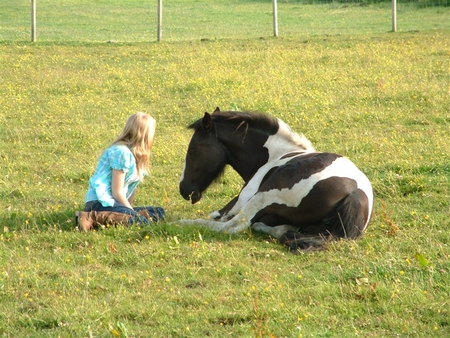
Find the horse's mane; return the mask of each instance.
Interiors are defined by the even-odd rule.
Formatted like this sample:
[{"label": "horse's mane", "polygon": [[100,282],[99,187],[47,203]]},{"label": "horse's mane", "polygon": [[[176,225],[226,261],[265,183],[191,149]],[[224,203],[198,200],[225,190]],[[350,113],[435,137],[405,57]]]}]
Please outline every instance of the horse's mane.
[{"label": "horse's mane", "polygon": [[[281,125],[280,120],[263,113],[259,112],[245,111],[241,112],[235,111],[221,111],[219,112],[214,112],[211,116],[214,124],[230,123],[236,126],[236,129],[243,128],[246,132],[248,128],[255,128],[266,131],[270,134],[274,134],[278,131],[280,136],[289,141],[304,149],[313,151],[314,149],[311,143],[304,135],[300,135],[293,131],[291,129],[287,124]],[[202,119],[199,119],[187,128],[197,130],[202,127]]]}]

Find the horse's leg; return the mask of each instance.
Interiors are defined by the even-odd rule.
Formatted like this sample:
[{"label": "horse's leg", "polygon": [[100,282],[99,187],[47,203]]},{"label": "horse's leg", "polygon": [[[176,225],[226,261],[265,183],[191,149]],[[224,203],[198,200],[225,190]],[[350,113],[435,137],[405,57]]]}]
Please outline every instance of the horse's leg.
[{"label": "horse's leg", "polygon": [[217,211],[212,212],[209,216],[211,218],[215,220],[227,221],[231,219],[235,215],[228,215],[228,213],[235,205],[238,200],[239,196],[236,196],[221,209]]},{"label": "horse's leg", "polygon": [[199,219],[189,220],[181,220],[178,222],[185,224],[199,225],[204,226],[214,231],[220,232],[224,232],[232,234],[233,233],[237,233],[245,230],[249,228],[250,224],[246,217],[241,213],[240,213],[228,221],[224,222],[212,220]]},{"label": "horse's leg", "polygon": [[294,226],[290,225],[269,226],[261,222],[257,222],[253,224],[252,224],[251,228],[256,231],[265,233],[277,239],[280,239],[286,232],[291,231],[296,231],[298,228]]}]

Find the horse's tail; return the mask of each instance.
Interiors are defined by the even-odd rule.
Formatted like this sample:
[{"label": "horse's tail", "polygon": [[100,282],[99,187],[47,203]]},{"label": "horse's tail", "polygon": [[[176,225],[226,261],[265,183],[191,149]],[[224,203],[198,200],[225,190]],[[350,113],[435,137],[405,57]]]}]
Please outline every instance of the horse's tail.
[{"label": "horse's tail", "polygon": [[319,251],[324,249],[326,244],[331,240],[336,240],[342,238],[355,239],[361,236],[365,229],[369,219],[369,201],[365,193],[361,190],[357,189],[346,197],[341,202],[331,215],[316,228],[320,229],[320,233],[311,232],[314,227],[310,227],[307,234],[291,231],[287,232],[278,240],[283,244],[289,247],[291,251]]}]

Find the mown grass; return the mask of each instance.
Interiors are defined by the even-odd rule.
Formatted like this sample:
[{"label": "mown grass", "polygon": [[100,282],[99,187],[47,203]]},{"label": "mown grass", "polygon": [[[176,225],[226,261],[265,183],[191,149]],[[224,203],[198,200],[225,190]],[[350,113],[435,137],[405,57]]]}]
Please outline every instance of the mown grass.
[{"label": "mown grass", "polygon": [[[40,0],[37,4],[37,40],[43,42],[140,42],[157,41],[157,1],[121,0],[96,1],[70,0],[59,3],[49,0]],[[162,41],[196,41],[200,40],[266,38],[273,36],[272,0],[214,0],[172,0],[163,2]],[[390,2],[355,1],[308,4],[303,1],[287,1],[278,1],[278,26],[279,36],[284,38],[299,37],[306,38],[327,35],[381,34],[392,31]],[[450,9],[446,1],[431,1],[429,3],[442,6],[420,7],[429,2],[397,2],[397,28],[399,32],[450,29]],[[30,0],[3,0],[0,4],[0,41],[30,41]]]},{"label": "mown grass", "polygon": [[[448,337],[450,332],[448,295],[450,291],[449,175],[450,75],[449,71],[450,41],[448,30],[392,34],[320,35],[277,39],[201,40],[164,43],[31,43],[6,41],[0,44],[0,222],[0,333],[6,337],[279,337]],[[361,240],[332,243],[326,252],[293,255],[269,238],[252,232],[231,236],[176,224],[179,218],[205,217],[237,194],[242,182],[230,169],[206,194],[200,203],[192,206],[178,195],[178,183],[190,134],[185,126],[215,108],[260,110],[281,118],[310,139],[318,150],[338,152],[351,158],[372,180],[376,195],[374,216],[365,236]],[[83,234],[74,230],[73,212],[82,208],[87,181],[103,148],[118,134],[127,116],[138,110],[153,114],[159,123],[152,159],[152,174],[140,188],[136,204],[161,205],[167,209],[169,222],[146,228],[116,228]]]}]

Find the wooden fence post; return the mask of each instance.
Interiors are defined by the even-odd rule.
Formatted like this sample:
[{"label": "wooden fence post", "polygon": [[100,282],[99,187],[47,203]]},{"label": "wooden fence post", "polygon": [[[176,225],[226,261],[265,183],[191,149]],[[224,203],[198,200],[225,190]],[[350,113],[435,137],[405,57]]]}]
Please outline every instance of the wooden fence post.
[{"label": "wooden fence post", "polygon": [[158,0],[157,12],[157,41],[161,41],[162,37],[162,0]]},{"label": "wooden fence post", "polygon": [[31,0],[31,41],[34,42],[36,41],[36,0]]},{"label": "wooden fence post", "polygon": [[278,27],[277,10],[277,0],[273,0],[273,25],[274,37],[278,37]]},{"label": "wooden fence post", "polygon": [[392,2],[392,31],[395,32],[397,31],[397,26],[396,11],[397,13],[396,6],[396,0],[391,0]]}]

